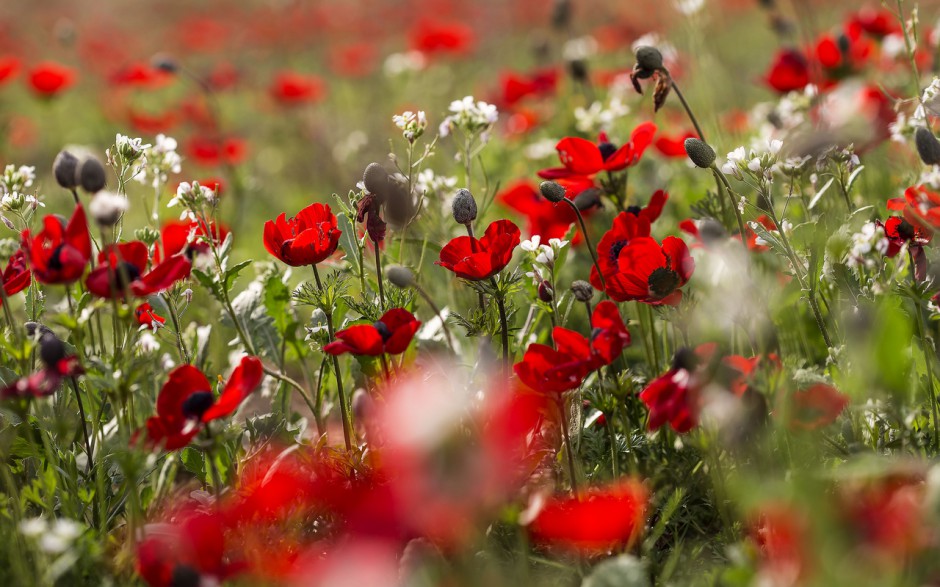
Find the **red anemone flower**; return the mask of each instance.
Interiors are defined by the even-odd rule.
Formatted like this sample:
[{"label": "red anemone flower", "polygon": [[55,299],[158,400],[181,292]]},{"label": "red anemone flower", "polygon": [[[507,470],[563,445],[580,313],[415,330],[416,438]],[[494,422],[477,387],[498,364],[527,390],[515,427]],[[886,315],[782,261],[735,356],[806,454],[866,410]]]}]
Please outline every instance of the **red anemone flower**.
[{"label": "red anemone flower", "polygon": [[127,112],[127,122],[138,132],[144,134],[156,134],[165,132],[171,130],[179,121],[179,114],[173,110],[167,110],[161,113],[152,113],[139,110],[130,107]]},{"label": "red anemone flower", "polygon": [[940,195],[923,185],[906,188],[903,198],[891,198],[887,202],[887,210],[901,211],[904,218],[910,223],[922,229],[940,228]]},{"label": "red anemone flower", "polygon": [[634,300],[653,305],[678,305],[682,298],[682,293],[679,288],[686,284],[694,271],[694,262],[685,243],[681,239],[669,236],[665,238],[661,245],[649,237],[641,237],[630,241],[618,254],[618,272],[605,278],[607,294],[617,302]]},{"label": "red anemone flower", "polygon": [[243,161],[247,155],[247,145],[245,140],[237,137],[224,137],[226,138],[198,135],[190,138],[185,145],[185,152],[202,166],[237,165]]},{"label": "red anemone flower", "polygon": [[52,395],[59,389],[64,378],[69,377],[77,377],[85,372],[77,356],[68,354],[68,350],[64,343],[50,330],[46,329],[39,337],[39,356],[45,367],[29,375],[16,380],[0,390],[0,399],[25,399],[46,397]]},{"label": "red anemone flower", "polygon": [[606,487],[590,489],[584,496],[578,496],[554,498],[547,502],[530,525],[529,529],[535,541],[583,553],[602,553],[622,545],[629,545],[643,530],[649,496],[646,487],[639,481],[630,479],[618,481]]},{"label": "red anemone flower", "polygon": [[162,69],[156,68],[147,63],[141,62],[136,62],[122,68],[115,72],[110,77],[110,82],[114,85],[118,86],[135,87],[145,89],[155,89],[164,86],[172,80],[172,74]]},{"label": "red anemone flower", "polygon": [[293,72],[285,71],[276,75],[269,89],[270,93],[274,99],[283,104],[290,105],[315,102],[321,99],[326,91],[323,81],[318,77],[310,75],[305,75]]},{"label": "red anemone flower", "polygon": [[76,74],[72,69],[54,62],[43,62],[38,64],[30,71],[28,80],[30,87],[35,94],[41,97],[50,98],[57,95],[69,87],[75,82]]},{"label": "red anemone flower", "polygon": [[592,328],[591,341],[592,352],[602,365],[607,365],[613,362],[631,342],[631,337],[622,319],[617,305],[607,299],[598,303],[592,314],[591,323]]},{"label": "red anemone flower", "polygon": [[182,585],[216,584],[238,573],[237,565],[228,565],[224,562],[225,546],[223,515],[217,512],[207,513],[191,508],[178,512],[165,523],[144,525],[143,539],[137,544],[136,557],[136,571],[149,587],[171,587]]},{"label": "red anemone flower", "polygon": [[849,398],[830,385],[822,383],[817,383],[804,390],[800,390],[793,393],[790,399],[789,425],[792,429],[805,430],[814,430],[828,425],[835,421],[849,403]]},{"label": "red anemone flower", "polygon": [[88,276],[85,283],[89,292],[96,296],[104,298],[123,298],[128,294],[138,297],[144,297],[167,290],[175,283],[189,276],[193,264],[184,256],[180,255],[169,257],[148,271],[149,257],[147,246],[138,240],[109,246],[98,254],[98,265]]},{"label": "red anemone flower", "polygon": [[264,226],[264,244],[267,251],[273,256],[290,266],[301,266],[318,264],[332,255],[337,248],[341,232],[337,227],[337,219],[327,204],[315,203],[300,211],[296,216],[288,219],[283,212],[273,221],[267,221]]},{"label": "red anemone flower", "polygon": [[521,74],[510,72],[504,73],[500,76],[501,90],[501,102],[508,107],[512,107],[527,97],[550,95],[555,92],[558,83],[559,73],[555,67],[536,71],[531,74]]},{"label": "red anemone flower", "polygon": [[469,280],[477,281],[490,278],[505,268],[511,259],[514,249],[520,243],[521,235],[519,228],[509,220],[499,220],[490,224],[481,239],[464,235],[454,238],[444,246],[440,253],[440,259],[435,263],[453,272],[459,277]]},{"label": "red anemone flower", "polygon": [[407,310],[400,308],[396,308],[386,311],[375,324],[365,324],[355,325],[339,331],[335,335],[337,340],[326,345],[323,349],[327,354],[336,355],[347,353],[358,355],[378,356],[384,353],[395,355],[406,351],[421,323]]},{"label": "red anemone flower", "polygon": [[0,57],[0,85],[10,80],[18,73],[20,66],[20,62],[18,58],[9,56]]},{"label": "red anemone flower", "polygon": [[653,431],[668,423],[677,433],[685,433],[692,429],[698,422],[699,405],[701,382],[696,370],[700,359],[699,352],[681,348],[675,355],[672,368],[661,376],[655,379],[639,394],[639,398],[646,404],[649,410],[648,429]]},{"label": "red anemone flower", "polygon": [[552,393],[562,393],[580,386],[585,376],[597,367],[589,341],[579,333],[560,327],[555,327],[552,332],[555,348],[541,344],[529,344],[522,360],[514,365],[514,371],[521,381],[533,390]]},{"label": "red anemone flower", "polygon": [[636,164],[652,142],[657,128],[653,122],[645,122],[636,127],[631,135],[631,140],[619,148],[610,141],[606,133],[601,133],[597,143],[578,137],[565,137],[556,146],[563,167],[545,169],[537,173],[541,178],[553,180],[575,178],[589,178],[600,172],[616,172]]},{"label": "red anemone flower", "polygon": [[810,82],[809,60],[799,51],[794,49],[783,49],[777,53],[764,79],[767,84],[777,92],[784,93],[804,89]]},{"label": "red anemone flower", "polygon": [[158,315],[149,303],[143,303],[136,308],[135,313],[135,317],[139,325],[156,330],[166,322],[166,318]]},{"label": "red anemone flower", "polygon": [[689,138],[698,138],[698,134],[690,131],[683,134],[672,136],[660,136],[654,143],[655,147],[663,156],[673,158],[682,159],[688,156],[685,149],[685,140]]},{"label": "red anemone flower", "polygon": [[[618,258],[621,252],[630,242],[638,238],[651,236],[650,218],[627,212],[621,212],[614,220],[611,228],[602,237],[597,246],[598,263],[605,278],[616,274],[619,270]],[[595,289],[604,289],[598,274],[597,268],[592,266],[590,280]]]},{"label": "red anemone flower", "polygon": [[22,234],[22,246],[36,280],[44,284],[71,284],[81,277],[92,255],[92,246],[84,210],[81,205],[77,205],[70,220],[65,224],[58,216],[46,215],[43,220],[43,230],[34,236],[27,228]]},{"label": "red anemone flower", "polygon": [[28,287],[31,281],[31,276],[25,254],[21,248],[15,252],[11,257],[6,267],[0,276],[6,297],[11,296],[22,291]]},{"label": "red anemone flower", "polygon": [[[171,220],[165,223],[161,229],[161,236],[155,248],[154,260],[159,263],[162,258],[169,258],[182,253],[191,260],[195,255],[207,253],[210,249],[210,243],[206,241],[206,233],[203,223],[192,221]],[[210,229],[213,241],[218,244],[224,242],[229,233],[227,226],[210,223]]]},{"label": "red anemone flower", "polygon": [[[497,201],[526,217],[526,233],[530,236],[539,235],[544,243],[551,239],[564,237],[572,223],[576,222],[577,217],[569,205],[557,205],[545,199],[531,182],[523,180],[511,185],[496,196]],[[580,231],[575,236],[575,243],[581,240]]]},{"label": "red anemone flower", "polygon": [[198,368],[188,364],[180,366],[171,371],[157,398],[156,406],[157,414],[146,421],[146,428],[149,442],[169,450],[175,450],[186,446],[199,431],[202,425],[214,420],[228,416],[260,385],[264,375],[262,362],[257,357],[245,356],[234,370],[218,398],[214,397],[209,380]]},{"label": "red anemone flower", "polygon": [[423,18],[410,33],[412,48],[425,54],[446,53],[458,54],[468,51],[472,46],[474,39],[473,30],[468,26],[458,23],[434,22]]}]

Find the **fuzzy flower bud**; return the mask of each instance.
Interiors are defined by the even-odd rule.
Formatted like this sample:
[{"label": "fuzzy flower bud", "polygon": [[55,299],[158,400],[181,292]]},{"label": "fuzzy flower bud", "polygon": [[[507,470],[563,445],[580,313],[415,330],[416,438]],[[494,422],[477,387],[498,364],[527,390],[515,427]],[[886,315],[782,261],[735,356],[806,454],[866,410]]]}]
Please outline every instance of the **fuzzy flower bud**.
[{"label": "fuzzy flower bud", "polygon": [[928,128],[919,126],[915,132],[915,144],[919,155],[923,162],[928,165],[935,165],[940,164],[940,142]]},{"label": "fuzzy flower bud", "polygon": [[593,298],[594,290],[590,283],[582,280],[577,280],[572,283],[570,288],[575,298],[579,301],[584,302],[588,302]]},{"label": "fuzzy flower bud", "polygon": [[385,271],[386,277],[394,286],[401,288],[409,288],[415,284],[415,280],[413,272],[409,269],[401,265],[394,264],[387,266]]},{"label": "fuzzy flower bud", "polygon": [[379,163],[373,162],[366,167],[363,176],[363,184],[368,192],[377,196],[384,197],[388,190],[389,175],[385,168]]},{"label": "fuzzy flower bud", "polygon": [[467,189],[461,188],[457,192],[452,205],[452,211],[454,219],[457,223],[466,225],[471,223],[477,218],[477,204],[471,192]]},{"label": "fuzzy flower bud", "polygon": [[58,184],[63,188],[71,190],[76,188],[78,184],[77,181],[76,172],[79,162],[78,158],[66,150],[61,150],[53,162],[53,173]]},{"label": "fuzzy flower bud", "polygon": [[648,46],[641,46],[636,49],[635,54],[637,69],[648,71],[660,70],[664,68],[663,57],[660,51],[656,47]]},{"label": "fuzzy flower bud", "polygon": [[703,141],[696,138],[687,138],[684,143],[685,150],[689,158],[697,167],[705,169],[710,168],[714,163],[716,159],[716,154],[713,148]]},{"label": "fuzzy flower bud", "polygon": [[89,206],[89,213],[99,225],[106,226],[113,226],[119,221],[122,215],[126,212],[128,205],[127,199],[119,195],[103,191],[98,193],[93,197]]},{"label": "fuzzy flower bud", "polygon": [[96,158],[92,156],[87,156],[77,164],[76,171],[76,183],[82,187],[87,193],[96,193],[104,188],[106,184],[106,173],[103,164]]},{"label": "fuzzy flower bud", "polygon": [[566,189],[558,183],[553,181],[545,181],[540,184],[540,192],[545,199],[553,203],[561,202],[565,197]]},{"label": "fuzzy flower bud", "polygon": [[597,207],[601,207],[601,190],[597,188],[589,188],[584,190],[574,198],[574,203],[578,210],[582,212]]}]

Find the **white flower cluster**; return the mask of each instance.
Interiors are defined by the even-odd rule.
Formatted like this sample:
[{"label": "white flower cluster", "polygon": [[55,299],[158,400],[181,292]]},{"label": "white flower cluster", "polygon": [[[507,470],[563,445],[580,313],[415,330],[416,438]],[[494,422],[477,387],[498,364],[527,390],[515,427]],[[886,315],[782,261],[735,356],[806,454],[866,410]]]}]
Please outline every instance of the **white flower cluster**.
[{"label": "white flower cluster", "polygon": [[7,165],[4,170],[2,177],[0,177],[0,186],[2,186],[5,193],[21,192],[32,186],[35,179],[35,166],[23,166]]},{"label": "white flower cluster", "polygon": [[883,228],[871,221],[862,226],[860,231],[852,235],[852,247],[847,256],[846,263],[849,267],[856,268],[863,267],[871,269],[878,265],[888,250],[889,242],[885,235]]},{"label": "white flower cluster", "polygon": [[920,120],[924,120],[927,114],[935,116],[940,116],[940,78],[935,77],[923,92],[922,97],[922,104],[918,106],[914,113],[914,117]]},{"label": "white flower cluster", "polygon": [[196,218],[192,211],[193,208],[199,208],[206,204],[213,206],[217,203],[216,193],[213,189],[200,185],[198,181],[190,182],[181,182],[177,189],[176,195],[168,202],[167,207],[170,208],[181,205],[185,208],[180,217],[181,220],[188,219],[195,222]]},{"label": "white flower cluster", "polygon": [[125,164],[129,164],[134,162],[144,155],[144,151],[152,146],[151,144],[144,144],[142,138],[134,138],[117,133],[115,141],[115,147],[117,154],[121,157]]},{"label": "white flower cluster", "polygon": [[705,0],[673,0],[673,3],[678,11],[685,16],[692,16],[701,11],[705,4]]},{"label": "white flower cluster", "polygon": [[[569,241],[556,238],[549,239],[549,245],[541,244],[541,237],[538,235],[533,235],[531,239],[522,241],[519,247],[523,250],[532,254],[536,263],[544,265],[550,269],[553,267],[558,253],[569,244]],[[529,273],[528,276],[535,277],[535,273]]]},{"label": "white flower cluster", "polygon": [[446,138],[453,130],[458,129],[468,134],[474,134],[479,133],[483,143],[488,142],[489,132],[498,119],[498,111],[495,105],[476,100],[471,96],[467,96],[460,100],[452,101],[448,109],[452,114],[446,117],[439,127],[439,135]]},{"label": "white flower cluster", "polygon": [[418,111],[417,113],[410,111],[406,111],[401,114],[393,116],[393,122],[402,132],[403,137],[409,142],[413,142],[423,134],[427,124],[427,119],[424,111]]},{"label": "white flower cluster", "polygon": [[742,181],[746,175],[760,181],[771,181],[773,172],[779,170],[778,156],[783,145],[782,141],[773,138],[761,148],[751,148],[747,150],[742,146],[727,154],[726,161],[721,165],[721,170],[724,174],[733,176]]},{"label": "white flower cluster", "polygon": [[609,131],[615,122],[630,113],[630,108],[617,96],[612,96],[606,106],[601,101],[595,101],[587,108],[578,106],[574,112],[576,127],[581,133],[595,133],[599,131]]},{"label": "white flower cluster", "polygon": [[181,170],[182,157],[177,153],[178,143],[174,138],[160,134],[155,137],[155,143],[144,148],[141,154],[140,171],[134,178],[142,184],[150,183],[155,189],[162,185],[167,183],[169,174],[179,174]]},{"label": "white flower cluster", "polygon": [[395,77],[405,73],[419,71],[425,69],[428,63],[427,57],[420,51],[410,51],[390,54],[385,60],[383,64],[383,72],[388,77]]},{"label": "white flower cluster", "polygon": [[39,548],[43,551],[50,554],[60,554],[66,552],[81,535],[83,531],[82,525],[73,520],[65,518],[58,518],[50,523],[48,519],[41,517],[22,520],[19,525],[19,531],[26,538],[37,541]]},{"label": "white flower cluster", "polygon": [[34,210],[40,206],[45,207],[45,204],[40,201],[36,196],[30,195],[15,191],[4,194],[0,198],[0,209],[6,212],[23,210],[28,207]]}]

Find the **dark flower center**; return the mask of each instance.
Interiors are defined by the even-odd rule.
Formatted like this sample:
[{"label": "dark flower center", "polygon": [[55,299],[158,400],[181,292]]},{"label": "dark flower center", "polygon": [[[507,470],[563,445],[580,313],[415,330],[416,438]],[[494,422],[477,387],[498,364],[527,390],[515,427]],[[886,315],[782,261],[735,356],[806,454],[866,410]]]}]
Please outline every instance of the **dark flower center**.
[{"label": "dark flower center", "polygon": [[681,281],[679,276],[675,271],[662,267],[653,271],[648,280],[649,290],[653,297],[660,299],[665,297],[672,293],[679,285]]},{"label": "dark flower center", "polygon": [[114,268],[112,283],[113,287],[120,293],[131,285],[130,284],[139,279],[141,275],[140,270],[134,265],[125,261],[120,261]]},{"label": "dark flower center", "polygon": [[605,161],[615,153],[619,149],[615,144],[608,142],[603,142],[598,145],[599,150],[604,160]]},{"label": "dark flower center", "polygon": [[373,326],[378,332],[382,338],[384,343],[388,341],[392,335],[392,333],[388,327],[384,322],[380,321],[376,321]]},{"label": "dark flower center", "polygon": [[185,417],[191,419],[201,419],[202,415],[214,404],[214,397],[211,391],[199,391],[190,395],[182,404],[182,411]]},{"label": "dark flower center", "polygon": [[672,368],[674,370],[684,370],[691,371],[698,365],[698,358],[693,350],[685,347],[683,347],[676,351],[673,361]]},{"label": "dark flower center", "polygon": [[201,580],[199,572],[191,567],[186,565],[177,565],[173,570],[172,576],[170,582],[170,587],[199,587]]},{"label": "dark flower center", "polygon": [[594,327],[591,332],[590,337],[591,340],[593,341],[605,331],[605,329],[597,327]]},{"label": "dark flower center", "polygon": [[48,263],[49,269],[54,270],[60,270],[64,267],[62,265],[61,254],[65,245],[64,243],[57,246],[50,256]]},{"label": "dark flower center", "polygon": [[609,258],[612,263],[616,264],[620,253],[624,247],[628,244],[628,240],[625,239],[614,242],[611,246],[610,251]]},{"label": "dark flower center", "polygon": [[642,207],[636,205],[632,205],[627,208],[626,211],[627,212],[634,215],[635,216],[639,216],[640,212],[642,211]]},{"label": "dark flower center", "polygon": [[897,233],[899,236],[901,238],[909,241],[915,238],[916,232],[914,226],[905,220],[901,220],[897,227]]}]

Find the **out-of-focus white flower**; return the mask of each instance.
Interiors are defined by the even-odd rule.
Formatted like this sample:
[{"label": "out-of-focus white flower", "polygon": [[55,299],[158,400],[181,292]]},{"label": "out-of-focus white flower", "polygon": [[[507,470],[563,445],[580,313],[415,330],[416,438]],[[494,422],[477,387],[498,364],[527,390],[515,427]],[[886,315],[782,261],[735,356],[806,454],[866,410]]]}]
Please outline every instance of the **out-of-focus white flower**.
[{"label": "out-of-focus white flower", "polygon": [[487,142],[489,131],[498,119],[498,111],[496,106],[483,101],[477,101],[471,96],[467,96],[460,100],[452,101],[448,109],[452,114],[445,118],[439,128],[439,136],[446,137],[455,129],[459,129],[468,134],[480,133],[482,142]]},{"label": "out-of-focus white flower", "polygon": [[35,180],[35,166],[17,166],[10,164],[5,166],[4,172],[0,181],[0,185],[5,193],[20,192],[32,186]]},{"label": "out-of-focus white flower", "polygon": [[393,116],[393,122],[402,132],[403,137],[409,142],[413,142],[422,135],[427,125],[427,119],[424,111],[418,111],[417,113],[410,111],[406,111],[401,114]]},{"label": "out-of-focus white flower", "polygon": [[564,45],[562,51],[563,58],[567,61],[584,60],[596,54],[598,49],[598,44],[595,38],[591,36],[582,36],[567,41]]},{"label": "out-of-focus white flower", "polygon": [[421,71],[427,66],[428,60],[424,53],[420,51],[411,51],[407,52],[395,53],[389,55],[385,60],[383,64],[383,71],[387,77],[394,77],[408,72]]},{"label": "out-of-focus white flower", "polygon": [[577,107],[574,112],[576,123],[576,128],[583,133],[592,133],[609,130],[617,120],[629,114],[630,108],[618,97],[612,97],[606,107],[600,102],[595,101],[586,109],[582,107]]},{"label": "out-of-focus white flower", "polygon": [[[137,346],[140,351],[144,353],[150,353],[158,351],[160,348],[160,344],[156,337],[148,331],[140,333],[137,343]],[[161,324],[157,321],[153,321],[149,327],[156,330]],[[142,325],[141,328],[149,328],[145,325]]]},{"label": "out-of-focus white flower", "polygon": [[338,141],[334,147],[332,152],[334,160],[340,163],[344,163],[368,145],[368,134],[361,130],[354,130],[342,140]]},{"label": "out-of-focus white flower", "polygon": [[48,524],[46,519],[42,517],[36,517],[23,520],[19,523],[19,530],[22,535],[29,538],[34,538],[39,536],[48,530]]},{"label": "out-of-focus white flower", "polygon": [[846,263],[849,267],[856,268],[860,267],[873,268],[879,263],[889,247],[889,242],[885,235],[883,228],[871,221],[861,227],[860,231],[852,235],[852,247],[847,255]]},{"label": "out-of-focus white flower", "polygon": [[524,153],[525,157],[531,160],[538,160],[547,158],[553,156],[556,152],[555,148],[558,142],[559,141],[556,139],[545,138],[529,144],[524,148]]},{"label": "out-of-focus white flower", "polygon": [[103,226],[111,226],[117,223],[128,208],[128,201],[126,197],[113,193],[105,191],[100,191],[92,199],[89,205],[89,212],[92,217],[99,224]]},{"label": "out-of-focus white flower", "polygon": [[153,145],[144,147],[139,164],[139,170],[134,177],[141,184],[149,184],[156,189],[161,185],[166,184],[170,174],[179,174],[181,170],[182,157],[177,153],[178,144],[175,139],[162,134],[158,134]]},{"label": "out-of-focus white flower", "polygon": [[691,16],[701,11],[705,4],[705,0],[673,0],[673,3],[679,12],[686,16]]}]

